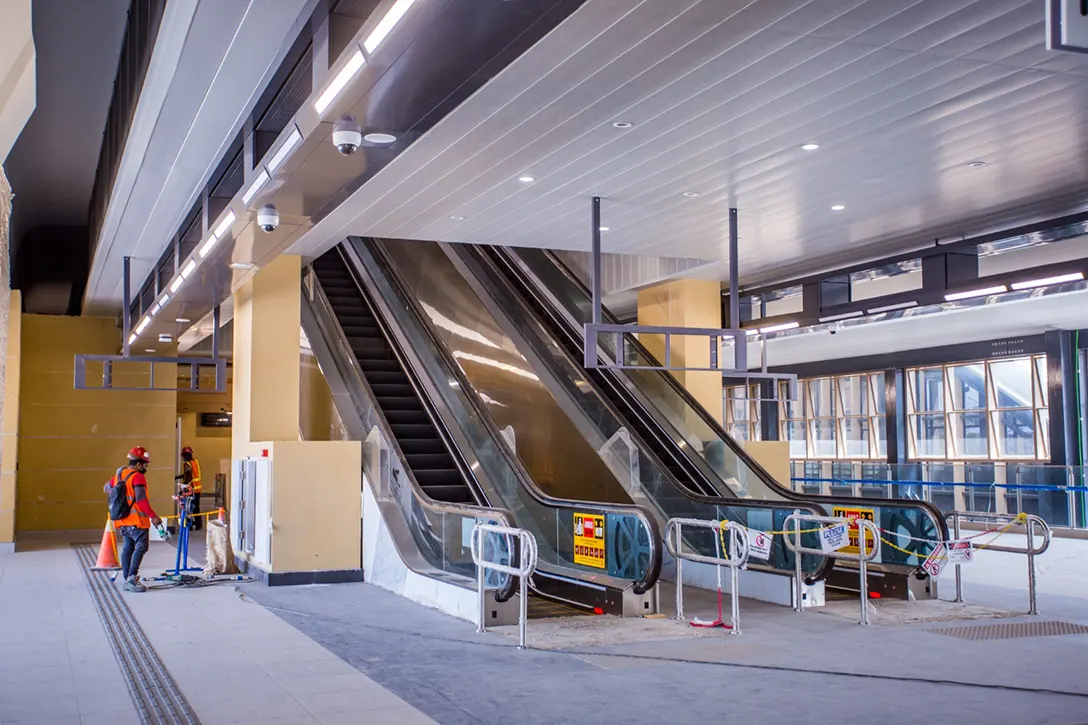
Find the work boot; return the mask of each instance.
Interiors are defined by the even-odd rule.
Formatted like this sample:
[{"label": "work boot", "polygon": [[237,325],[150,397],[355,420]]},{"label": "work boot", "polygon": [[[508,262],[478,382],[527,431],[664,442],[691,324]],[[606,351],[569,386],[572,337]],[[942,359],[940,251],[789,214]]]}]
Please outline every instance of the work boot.
[{"label": "work boot", "polygon": [[126,579],[122,588],[126,591],[137,593],[146,592],[147,588],[139,580],[137,576],[133,575]]}]

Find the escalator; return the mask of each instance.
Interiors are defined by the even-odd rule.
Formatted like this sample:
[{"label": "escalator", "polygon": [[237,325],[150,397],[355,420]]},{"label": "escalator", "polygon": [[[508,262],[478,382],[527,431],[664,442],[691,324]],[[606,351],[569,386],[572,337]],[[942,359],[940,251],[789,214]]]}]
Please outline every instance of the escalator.
[{"label": "escalator", "polygon": [[[457,574],[472,572],[470,556],[466,566],[467,532],[484,517],[471,511],[495,509],[499,524],[528,529],[538,541],[539,561],[531,588],[536,600],[529,609],[539,616],[599,611],[618,615],[656,612],[656,582],[661,563],[660,534],[652,517],[637,507],[563,500],[543,495],[504,450],[498,431],[489,425],[455,363],[436,341],[400,288],[395,272],[366,251],[342,245],[312,263],[303,320],[326,340],[325,351],[318,361],[325,368],[335,367],[345,382],[335,404],[342,413],[358,411],[349,427],[352,437],[370,442],[376,430],[388,432],[389,461],[370,476],[388,476],[389,497],[398,504],[399,512],[387,506],[383,519],[403,518],[430,567],[429,576],[451,569],[450,561],[458,561]],[[576,561],[573,530],[577,516],[596,515],[615,523],[606,547],[627,552],[624,566],[611,566],[604,572]],[[517,554],[511,545],[506,559],[516,562]],[[458,584],[470,588],[474,582],[461,580]],[[406,546],[397,545],[403,559]]]},{"label": "escalator", "polygon": [[[696,494],[734,501],[757,499],[769,503],[776,500],[788,505],[817,504],[825,514],[839,515],[844,511],[869,511],[897,546],[884,546],[872,579],[873,590],[884,596],[908,598],[917,580],[920,563],[933,547],[924,541],[943,540],[948,536],[940,513],[926,502],[899,500],[804,496],[780,485],[742,449],[669,373],[649,368],[661,366],[633,335],[624,335],[624,349],[618,352],[603,345],[601,352],[614,360],[629,357],[644,367],[633,370],[594,368],[581,371],[597,391],[622,418],[635,437],[676,480]],[[539,250],[481,247],[452,249],[447,251],[462,258],[466,269],[490,289],[507,288],[512,294],[504,299],[519,298],[573,360],[582,361],[584,341],[583,324],[589,320],[590,302],[588,290],[550,253]],[[856,572],[849,563],[840,562],[828,579],[829,586],[856,587]]]},{"label": "escalator", "polygon": [[444,502],[485,504],[474,493],[459,471],[415,389],[412,385],[340,255],[326,254],[314,262],[314,269],[360,367],[373,392],[377,406],[386,419],[404,455],[404,459],[423,491],[432,499]]}]

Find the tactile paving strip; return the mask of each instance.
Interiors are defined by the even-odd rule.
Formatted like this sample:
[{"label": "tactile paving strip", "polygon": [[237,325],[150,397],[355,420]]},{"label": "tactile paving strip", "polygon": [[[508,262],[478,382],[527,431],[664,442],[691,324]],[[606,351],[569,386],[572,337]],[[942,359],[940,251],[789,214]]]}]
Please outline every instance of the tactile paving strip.
[{"label": "tactile paving strip", "polygon": [[90,593],[126,681],[126,685],[142,725],[200,725],[199,719],[158,656],[115,585],[111,582],[109,572],[91,570],[95,563],[95,550],[92,546],[76,545],[74,549]]},{"label": "tactile paving strip", "polygon": [[931,633],[973,641],[980,641],[1022,638],[1043,637],[1088,634],[1088,626],[1059,621],[1032,621],[1024,622],[988,624],[937,628],[923,630]]}]

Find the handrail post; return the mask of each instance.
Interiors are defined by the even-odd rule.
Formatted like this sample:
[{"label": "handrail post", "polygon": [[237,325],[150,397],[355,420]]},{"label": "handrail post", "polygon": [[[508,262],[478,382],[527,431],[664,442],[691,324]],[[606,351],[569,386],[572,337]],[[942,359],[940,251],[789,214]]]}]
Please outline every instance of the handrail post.
[{"label": "handrail post", "polygon": [[799,612],[804,612],[802,599],[803,595],[803,578],[802,554],[799,550],[801,546],[801,522],[800,518],[801,514],[800,510],[795,509],[792,517],[794,522],[797,550],[794,551],[795,559],[795,610]]},{"label": "handrail post", "polygon": [[[963,603],[962,578],[961,563],[955,564],[955,597],[954,601],[957,603]],[[959,541],[961,535],[960,524],[960,518],[957,512],[952,512],[953,526],[953,540]]]},{"label": "handrail post", "polygon": [[1035,575],[1033,537],[1034,522],[1030,516],[1026,522],[1027,560],[1028,569],[1029,615],[1037,615],[1036,596],[1036,579]]},{"label": "handrail post", "polygon": [[[739,622],[739,571],[737,566],[730,566],[731,578],[731,634],[736,635],[741,634]],[[722,552],[732,560],[740,549],[739,531],[737,527],[731,523],[729,524],[730,540],[730,550],[731,554],[727,552]],[[747,553],[744,558],[747,559]]]},{"label": "handrail post", "polygon": [[[477,568],[480,604],[478,632],[486,632],[486,606],[484,570],[488,569],[520,578],[519,629],[519,649],[526,649],[526,644],[528,581],[536,567],[538,559],[538,551],[535,538],[528,530],[477,522],[474,527],[470,539],[470,549],[474,564]],[[502,536],[517,537],[519,556],[518,566],[510,566],[484,559],[482,542],[484,533],[494,533]]]},{"label": "handrail post", "polygon": [[[683,581],[682,577],[683,561],[682,556],[674,556],[676,563],[676,619],[681,622],[684,618],[683,595]],[[681,527],[678,523],[675,528],[676,532],[676,552],[682,551],[682,540]]]}]

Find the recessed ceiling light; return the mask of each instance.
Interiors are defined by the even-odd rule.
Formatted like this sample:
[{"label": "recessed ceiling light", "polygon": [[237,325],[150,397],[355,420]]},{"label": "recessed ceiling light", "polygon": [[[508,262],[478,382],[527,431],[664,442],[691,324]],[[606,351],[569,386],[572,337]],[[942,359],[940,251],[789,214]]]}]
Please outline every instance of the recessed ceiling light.
[{"label": "recessed ceiling light", "polygon": [[807,143],[801,146],[802,150],[809,151],[813,151],[819,149],[820,145],[816,143]]},{"label": "recessed ceiling light", "polygon": [[841,204],[838,204],[831,206],[831,210],[836,211],[841,211],[845,210],[846,206]]},{"label": "recessed ceiling light", "polygon": [[156,351],[156,349],[150,348],[146,348],[145,351],[147,353],[155,353]]},{"label": "recessed ceiling light", "polygon": [[255,266],[251,263],[239,262],[233,262],[229,264],[230,268],[234,270],[248,270],[253,268]]},{"label": "recessed ceiling light", "polygon": [[605,232],[610,231],[610,227],[606,226],[600,226],[599,229],[600,232]]},{"label": "recessed ceiling light", "polygon": [[191,321],[191,320],[187,318],[179,317],[180,318],[176,318],[175,322],[180,324],[184,324],[192,322]]},{"label": "recessed ceiling light", "polygon": [[160,334],[158,338],[160,343],[168,343],[172,341],[172,336],[169,334]]},{"label": "recessed ceiling light", "polygon": [[978,169],[987,166],[987,162],[981,160],[977,160],[968,163],[967,166],[970,168]]},{"label": "recessed ceiling light", "polygon": [[617,121],[613,123],[614,127],[618,129],[627,129],[632,127],[634,125],[630,122],[626,121]]},{"label": "recessed ceiling light", "polygon": [[364,135],[364,141],[377,145],[386,145],[394,143],[397,139],[395,135],[387,133],[375,132]]},{"label": "recessed ceiling light", "polygon": [[465,217],[460,215],[452,215],[449,219],[456,221],[461,221],[465,220]]},{"label": "recessed ceiling light", "polygon": [[683,192],[683,196],[691,198],[698,197],[700,193],[696,192],[693,191]]},{"label": "recessed ceiling light", "polygon": [[530,183],[534,181],[534,177],[526,175],[522,175],[518,180],[523,183]]}]

